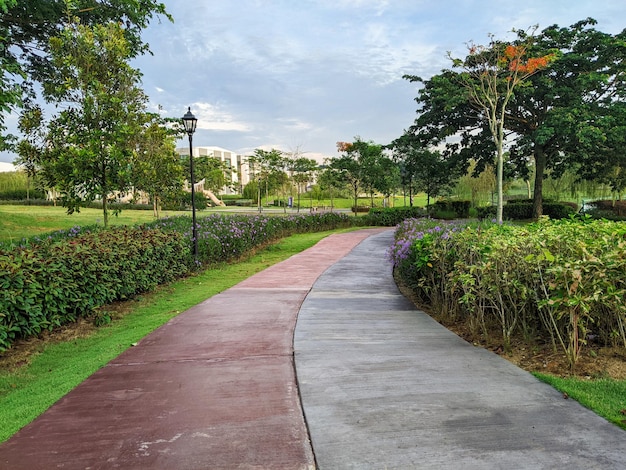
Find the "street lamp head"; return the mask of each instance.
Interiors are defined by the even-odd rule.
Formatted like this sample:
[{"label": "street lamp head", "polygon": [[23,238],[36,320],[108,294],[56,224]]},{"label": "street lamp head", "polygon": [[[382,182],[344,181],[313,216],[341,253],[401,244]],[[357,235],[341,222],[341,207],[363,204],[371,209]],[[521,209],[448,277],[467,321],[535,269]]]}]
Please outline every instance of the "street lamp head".
[{"label": "street lamp head", "polygon": [[189,106],[187,113],[182,117],[183,125],[187,134],[191,136],[194,132],[195,132],[197,123],[197,119],[191,112],[190,108]]}]

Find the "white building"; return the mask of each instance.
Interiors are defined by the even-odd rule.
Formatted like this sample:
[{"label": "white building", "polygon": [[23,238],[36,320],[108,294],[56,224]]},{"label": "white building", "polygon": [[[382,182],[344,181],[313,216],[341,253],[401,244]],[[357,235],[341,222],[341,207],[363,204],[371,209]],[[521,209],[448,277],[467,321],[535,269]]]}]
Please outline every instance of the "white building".
[{"label": "white building", "polygon": [[[193,149],[193,158],[207,156],[217,158],[227,166],[231,171],[231,184],[221,190],[222,194],[241,194],[245,185],[250,181],[248,165],[246,161],[246,157],[229,150],[219,147],[209,146],[211,147],[199,147],[195,146]],[[189,156],[189,147],[176,148],[177,153],[182,156]]]}]

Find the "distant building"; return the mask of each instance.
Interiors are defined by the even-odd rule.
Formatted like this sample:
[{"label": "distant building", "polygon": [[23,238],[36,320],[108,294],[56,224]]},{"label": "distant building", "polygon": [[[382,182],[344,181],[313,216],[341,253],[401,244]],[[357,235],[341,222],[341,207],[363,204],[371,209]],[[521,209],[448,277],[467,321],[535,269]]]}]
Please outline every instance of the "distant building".
[{"label": "distant building", "polygon": [[[225,164],[231,171],[231,185],[223,188],[221,194],[241,194],[245,185],[250,181],[248,165],[246,161],[246,157],[229,150],[219,147],[209,146],[211,147],[193,147],[193,154],[194,158],[206,156],[217,158]],[[182,147],[175,150],[180,156],[189,156],[189,148]]]}]

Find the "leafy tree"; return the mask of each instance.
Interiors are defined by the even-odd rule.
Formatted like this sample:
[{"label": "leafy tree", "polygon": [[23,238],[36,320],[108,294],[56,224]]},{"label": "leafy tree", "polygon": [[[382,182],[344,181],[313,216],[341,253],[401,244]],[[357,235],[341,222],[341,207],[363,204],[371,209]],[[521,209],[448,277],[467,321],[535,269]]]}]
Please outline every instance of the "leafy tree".
[{"label": "leafy tree", "polygon": [[[227,183],[227,174],[230,170],[219,158],[208,156],[194,157],[194,175],[196,182],[204,180],[204,187],[216,194],[220,193],[222,189]],[[187,181],[190,181],[190,162],[188,156],[181,157],[181,163],[185,169]]]},{"label": "leafy tree", "polygon": [[[21,89],[18,82],[26,77],[18,64],[16,57],[11,54],[11,44],[9,40],[9,27],[0,21],[0,150],[6,150],[14,140],[9,136],[3,135],[6,128],[5,123],[5,115],[9,113],[21,103]],[[0,0],[0,18],[5,17],[9,8],[17,6],[17,0]]]},{"label": "leafy tree", "polygon": [[308,159],[304,157],[299,157],[299,158],[289,161],[288,165],[288,169],[291,173],[291,177],[297,188],[297,201],[298,213],[300,209],[300,199],[303,187],[306,189],[306,185],[314,178],[314,174],[318,167],[318,163],[313,159]]},{"label": "leafy tree", "polygon": [[463,72],[459,76],[470,103],[483,118],[487,125],[496,149],[497,211],[497,220],[500,224],[503,219],[503,172],[504,166],[503,149],[505,137],[505,121],[507,114],[507,108],[516,88],[522,86],[525,80],[540,70],[547,67],[549,63],[556,58],[556,54],[548,54],[541,57],[527,57],[532,37],[527,38],[523,32],[520,37],[525,39],[515,44],[507,44],[496,40],[492,37],[488,46],[483,46],[470,43],[468,47],[468,55],[464,60],[458,59],[452,59],[454,67],[462,68]]},{"label": "leafy tree", "polygon": [[[604,167],[610,153],[619,148],[619,138],[607,139],[606,130],[621,122],[619,108],[625,88],[625,33],[612,35],[593,30],[594,19],[586,19],[567,28],[551,26],[537,34],[527,50],[527,55],[541,58],[558,50],[558,59],[526,78],[524,85],[516,87],[506,109],[504,121],[507,138],[512,145],[510,150],[511,162],[517,162],[520,169],[525,172],[531,160],[535,169],[534,190],[534,217],[542,215],[543,183],[547,171],[557,175],[568,168],[582,167],[581,176],[590,177],[602,174],[597,169]],[[411,130],[424,145],[436,145],[446,141],[444,156],[459,156],[465,162],[478,159],[476,170],[479,174],[491,160],[495,147],[485,115],[477,111],[468,98],[466,87],[462,87],[458,72],[446,70],[426,81],[416,76],[405,76],[408,80],[425,84],[416,100],[420,106],[419,115]],[[527,44],[527,39],[521,31],[519,44]],[[447,139],[458,135],[456,140]]]},{"label": "leafy tree", "polygon": [[51,39],[51,62],[57,69],[57,76],[44,84],[44,95],[49,102],[63,103],[64,109],[50,122],[47,142],[48,148],[42,161],[43,172],[50,186],[57,187],[61,193],[64,206],[72,213],[87,202],[102,198],[104,225],[108,225],[108,201],[115,191],[123,193],[130,188],[132,156],[136,148],[135,136],[140,134],[147,98],[139,86],[141,74],[127,63],[133,54],[120,24],[112,23],[91,27],[83,25],[74,19],[61,32],[59,36]]},{"label": "leafy tree", "polygon": [[430,199],[440,195],[450,188],[459,175],[460,166],[454,158],[444,159],[440,152],[425,149],[411,132],[406,134],[391,144],[395,160],[399,163],[405,183],[409,185],[411,195],[413,190],[426,192],[427,198],[427,206],[430,206]]},{"label": "leafy tree", "polygon": [[139,134],[136,153],[132,165],[132,181],[135,189],[149,194],[153,204],[154,216],[158,218],[161,204],[164,199],[172,199],[182,189],[183,167],[175,150],[175,138],[162,119],[156,115],[148,115],[148,121]]},{"label": "leafy tree", "polygon": [[358,159],[360,154],[353,150],[353,144],[346,142],[337,142],[338,151],[343,152],[342,156],[331,161],[330,167],[337,172],[343,182],[350,187],[353,197],[353,210],[355,215],[357,214],[358,196],[361,189],[362,179],[362,167]]},{"label": "leafy tree", "polygon": [[580,176],[593,179],[601,174],[597,169],[611,167],[607,163],[621,146],[619,139],[613,139],[609,131],[623,126],[624,118],[618,109],[623,105],[626,74],[626,61],[625,32],[613,35],[594,30],[595,20],[589,18],[564,29],[555,25],[544,29],[533,46],[535,54],[550,50],[560,50],[560,58],[549,67],[529,79],[531,86],[520,89],[511,106],[510,129],[520,136],[511,150],[513,156],[523,157],[530,154],[535,164],[534,201],[534,214],[537,218],[542,212],[543,181],[548,170],[557,177],[568,168],[578,168]]},{"label": "leafy tree", "polygon": [[353,209],[356,216],[358,203],[358,196],[361,190],[365,190],[372,191],[374,187],[374,178],[375,170],[369,167],[382,152],[382,147],[371,142],[364,142],[360,137],[356,137],[354,142],[350,143],[346,142],[337,142],[337,149],[344,154],[340,158],[336,158],[331,161],[330,166],[332,169],[338,171],[345,183],[350,186],[354,199],[354,205]]},{"label": "leafy tree", "polygon": [[[50,39],[59,36],[66,26],[69,11],[71,15],[78,17],[84,26],[105,25],[111,23],[119,24],[128,46],[130,58],[148,51],[148,46],[141,41],[141,31],[146,28],[153,18],[163,16],[171,20],[171,16],[166,12],[165,4],[154,0],[14,0],[0,0],[0,133],[4,130],[2,125],[5,115],[11,110],[23,104],[31,106],[36,96],[36,82],[43,84],[56,75],[56,67],[53,60]],[[0,144],[7,144],[11,141],[4,135],[0,140]]]},{"label": "leafy tree", "polygon": [[261,194],[262,188],[264,188],[267,196],[270,189],[270,183],[279,181],[279,178],[272,178],[273,175],[282,164],[282,152],[276,149],[272,149],[268,151],[261,149],[255,149],[254,154],[248,157],[248,163],[251,173],[251,182],[255,182],[257,190],[257,198],[259,211],[260,213],[262,205]]},{"label": "leafy tree", "polygon": [[382,154],[378,160],[377,170],[374,176],[374,188],[379,192],[388,200],[400,185],[400,167],[390,158],[386,155]]},{"label": "leafy tree", "polygon": [[[41,159],[46,147],[46,125],[43,112],[40,106],[35,106],[22,113],[18,121],[18,128],[25,138],[19,141],[17,147],[18,157],[15,163],[23,168],[27,176],[30,188],[30,181],[35,180],[41,165]],[[52,188],[43,188],[47,190]]]},{"label": "leafy tree", "polygon": [[329,166],[333,159],[326,159],[326,163],[323,168],[322,168],[318,178],[318,183],[321,189],[329,192],[331,205],[331,212],[334,208],[334,199],[335,193],[345,188],[345,182],[342,178],[341,172],[338,170]]}]

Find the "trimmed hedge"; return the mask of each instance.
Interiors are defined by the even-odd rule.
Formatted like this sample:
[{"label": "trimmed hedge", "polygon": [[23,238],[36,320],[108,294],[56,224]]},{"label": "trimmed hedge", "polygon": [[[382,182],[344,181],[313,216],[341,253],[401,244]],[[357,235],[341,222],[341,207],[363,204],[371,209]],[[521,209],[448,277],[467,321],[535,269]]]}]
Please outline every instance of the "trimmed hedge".
[{"label": "trimmed hedge", "polygon": [[38,189],[31,189],[29,192],[25,189],[18,189],[14,190],[4,191],[0,192],[0,200],[10,200],[12,201],[27,200],[27,196],[31,199],[45,199],[46,196],[44,192]]},{"label": "trimmed hedge", "polygon": [[424,217],[427,215],[425,209],[420,207],[394,207],[392,208],[373,208],[369,210],[368,217],[371,225],[382,226],[395,226],[397,225],[406,219]]},{"label": "trimmed hedge", "polygon": [[115,227],[108,230],[85,234],[57,243],[33,245],[0,252],[0,351],[8,348],[16,339],[36,335],[42,331],[76,320],[80,316],[90,316],[95,308],[114,301],[128,298],[186,274],[191,269],[189,243],[182,234],[174,232],[169,233],[145,227]]},{"label": "trimmed hedge", "polygon": [[432,206],[432,213],[436,215],[437,214],[444,214],[448,217],[445,218],[468,218],[471,202],[464,200],[437,200]]},{"label": "trimmed hedge", "polygon": [[[533,218],[533,201],[527,199],[523,200],[510,200],[503,207],[503,218],[507,220],[529,220]],[[576,204],[567,202],[558,202],[544,201],[543,206],[543,215],[549,216],[552,219],[565,219],[576,213],[577,208]],[[478,217],[480,220],[496,218],[496,206],[486,206],[477,208]]]},{"label": "trimmed hedge", "polygon": [[360,222],[345,214],[326,213],[294,215],[281,217],[214,214],[197,220],[199,258],[193,260],[191,218],[186,216],[164,219],[136,227],[117,226],[107,229],[83,229],[75,227],[66,232],[56,232],[47,236],[26,240],[18,247],[0,247],[0,352],[9,348],[15,340],[28,337],[93,314],[97,308],[114,301],[128,299],[140,293],[150,291],[158,285],[189,274],[198,265],[209,265],[238,258],[256,247],[295,233],[322,231],[344,227]]}]

